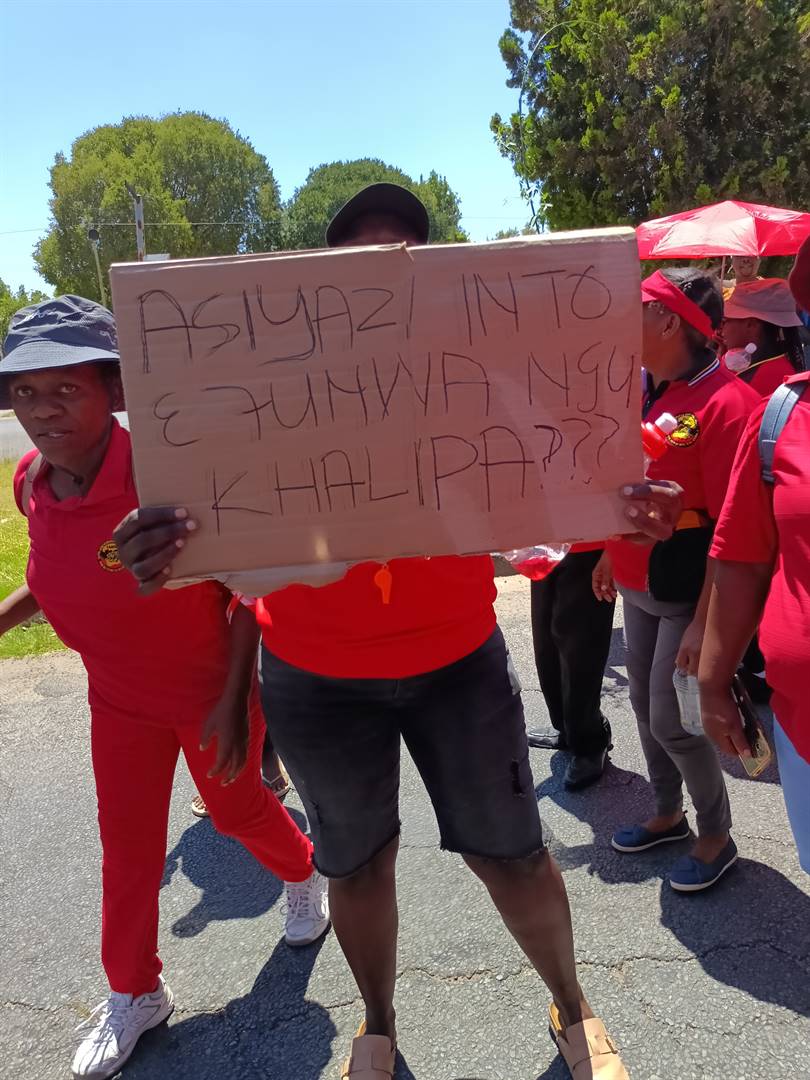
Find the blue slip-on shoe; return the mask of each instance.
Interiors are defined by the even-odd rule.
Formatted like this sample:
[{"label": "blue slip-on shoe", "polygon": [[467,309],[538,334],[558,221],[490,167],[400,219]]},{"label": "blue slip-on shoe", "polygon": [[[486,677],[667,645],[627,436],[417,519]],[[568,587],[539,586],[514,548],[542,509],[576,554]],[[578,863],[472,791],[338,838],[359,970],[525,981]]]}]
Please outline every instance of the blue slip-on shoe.
[{"label": "blue slip-on shoe", "polygon": [[687,820],[685,816],[676,826],[664,831],[653,832],[641,825],[627,826],[616,831],[610,841],[615,850],[626,853],[635,853],[647,850],[660,844],[688,839],[691,834]]},{"label": "blue slip-on shoe", "polygon": [[733,840],[729,839],[727,844],[717,858],[711,863],[703,862],[690,855],[683,857],[676,861],[670,872],[669,883],[674,890],[681,892],[698,892],[712,887],[736,861],[738,857],[738,850]]}]

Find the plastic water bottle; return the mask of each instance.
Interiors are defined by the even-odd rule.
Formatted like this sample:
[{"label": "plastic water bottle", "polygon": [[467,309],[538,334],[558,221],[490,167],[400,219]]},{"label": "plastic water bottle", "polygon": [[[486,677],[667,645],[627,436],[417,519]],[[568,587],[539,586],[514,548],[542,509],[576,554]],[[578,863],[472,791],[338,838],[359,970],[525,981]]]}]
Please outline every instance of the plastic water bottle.
[{"label": "plastic water bottle", "polygon": [[677,668],[673,674],[673,683],[678,701],[682,727],[690,735],[704,735],[700,703],[699,687],[697,677]]},{"label": "plastic water bottle", "polygon": [[746,370],[750,366],[757,347],[755,343],[750,342],[743,348],[731,349],[726,351],[723,358],[726,365],[729,370],[735,373],[739,373]]},{"label": "plastic water bottle", "polygon": [[566,543],[560,544],[544,544],[502,552],[503,556],[517,572],[532,580],[541,580],[548,576],[559,564],[570,549],[571,545]]},{"label": "plastic water bottle", "polygon": [[641,426],[642,444],[644,455],[644,466],[645,474],[651,462],[660,459],[667,449],[667,438],[678,426],[678,420],[670,413],[663,413],[653,422],[643,422]]}]

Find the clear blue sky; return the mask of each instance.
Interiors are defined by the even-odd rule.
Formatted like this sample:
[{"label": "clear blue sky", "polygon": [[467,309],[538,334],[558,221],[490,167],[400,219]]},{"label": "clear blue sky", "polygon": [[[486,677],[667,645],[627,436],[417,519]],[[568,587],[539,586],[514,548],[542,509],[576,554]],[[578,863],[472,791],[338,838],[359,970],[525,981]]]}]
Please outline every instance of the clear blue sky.
[{"label": "clear blue sky", "polygon": [[39,285],[30,250],[48,223],[48,170],[57,151],[70,152],[71,141],[90,128],[135,114],[156,115],[177,110],[200,110],[227,120],[267,158],[286,199],[303,182],[310,166],[338,159],[377,156],[414,176],[437,169],[461,196],[464,225],[473,239],[484,239],[502,228],[522,225],[529,218],[509,163],[498,155],[487,124],[494,111],[506,115],[516,108],[517,92],[506,88],[506,72],[496,43],[509,21],[508,0],[143,0],[4,1],[0,62],[0,277],[13,287]]}]

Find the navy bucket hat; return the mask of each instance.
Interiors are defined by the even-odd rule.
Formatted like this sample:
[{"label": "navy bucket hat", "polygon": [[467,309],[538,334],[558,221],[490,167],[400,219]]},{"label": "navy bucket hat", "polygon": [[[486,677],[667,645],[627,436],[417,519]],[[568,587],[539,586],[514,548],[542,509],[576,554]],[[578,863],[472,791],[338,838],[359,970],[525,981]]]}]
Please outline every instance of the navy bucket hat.
[{"label": "navy bucket hat", "polygon": [[74,295],[63,295],[19,310],[12,316],[3,346],[3,355],[0,361],[0,407],[9,408],[7,376],[16,374],[97,362],[119,362],[119,356],[114,318],[110,311],[96,302]]}]

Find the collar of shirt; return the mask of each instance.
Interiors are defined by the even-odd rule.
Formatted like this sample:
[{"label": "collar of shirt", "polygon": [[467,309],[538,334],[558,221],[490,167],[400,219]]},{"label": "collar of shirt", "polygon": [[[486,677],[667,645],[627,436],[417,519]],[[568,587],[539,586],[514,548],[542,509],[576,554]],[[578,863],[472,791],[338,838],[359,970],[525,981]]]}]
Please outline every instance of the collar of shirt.
[{"label": "collar of shirt", "polygon": [[697,385],[716,371],[720,365],[719,357],[713,356],[708,363],[703,362],[695,369],[694,367],[684,375],[674,380],[666,380],[656,385],[650,377],[643,403],[642,415],[645,420],[653,406],[673,383],[685,382],[690,387]]},{"label": "collar of shirt", "polygon": [[779,352],[773,355],[763,355],[762,351],[758,350],[753,356],[751,364],[746,368],[739,372],[738,375],[743,376],[753,371],[762,365],[776,360],[787,359],[787,355],[783,352]]}]

